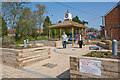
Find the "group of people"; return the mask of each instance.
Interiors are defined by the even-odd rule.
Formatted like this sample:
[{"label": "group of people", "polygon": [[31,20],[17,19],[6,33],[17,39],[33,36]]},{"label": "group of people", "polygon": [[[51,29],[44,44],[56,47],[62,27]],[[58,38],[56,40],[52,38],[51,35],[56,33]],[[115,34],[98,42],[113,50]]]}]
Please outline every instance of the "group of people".
[{"label": "group of people", "polygon": [[[62,39],[63,48],[67,48],[66,47],[67,35],[66,36],[65,32],[63,32]],[[82,48],[82,44],[83,42],[82,37],[83,36],[79,35],[78,40],[79,48]]]}]

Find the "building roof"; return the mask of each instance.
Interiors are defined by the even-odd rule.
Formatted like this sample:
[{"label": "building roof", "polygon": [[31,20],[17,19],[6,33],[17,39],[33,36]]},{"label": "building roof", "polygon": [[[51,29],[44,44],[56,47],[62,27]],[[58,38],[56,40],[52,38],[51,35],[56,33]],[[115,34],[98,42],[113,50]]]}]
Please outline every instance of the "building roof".
[{"label": "building roof", "polygon": [[51,26],[49,26],[49,28],[54,29],[65,28],[69,28],[73,27],[78,28],[88,28],[88,27],[83,25],[76,22],[70,21],[63,21],[65,22],[61,22]]},{"label": "building roof", "polygon": [[120,5],[120,0],[114,7],[107,12],[104,16],[106,16],[108,14],[115,8],[119,5]]}]

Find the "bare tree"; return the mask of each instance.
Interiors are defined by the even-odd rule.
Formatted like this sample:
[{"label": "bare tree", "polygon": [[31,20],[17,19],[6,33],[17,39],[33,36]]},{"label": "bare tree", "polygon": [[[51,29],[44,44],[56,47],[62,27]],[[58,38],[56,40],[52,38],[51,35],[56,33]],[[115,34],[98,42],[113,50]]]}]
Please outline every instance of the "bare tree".
[{"label": "bare tree", "polygon": [[43,24],[44,19],[44,15],[46,8],[43,4],[43,6],[38,3],[37,5],[36,3],[36,7],[39,9],[34,11],[34,12],[36,16],[37,20],[37,22],[39,29],[39,38],[41,33],[40,32],[42,22]]},{"label": "bare tree", "polygon": [[15,33],[15,28],[17,21],[18,21],[21,14],[23,10],[24,6],[23,4],[27,4],[24,2],[3,2],[2,5],[2,16],[8,23],[9,21],[8,25],[9,24],[13,30],[13,33]]}]

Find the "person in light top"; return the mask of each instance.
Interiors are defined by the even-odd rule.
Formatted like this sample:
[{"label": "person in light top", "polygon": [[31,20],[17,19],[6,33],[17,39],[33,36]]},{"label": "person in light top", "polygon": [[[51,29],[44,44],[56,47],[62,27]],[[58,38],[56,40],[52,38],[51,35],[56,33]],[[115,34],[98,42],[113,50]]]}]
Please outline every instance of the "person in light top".
[{"label": "person in light top", "polygon": [[63,48],[67,48],[66,47],[67,35],[66,36],[65,32],[63,32],[62,39]]}]

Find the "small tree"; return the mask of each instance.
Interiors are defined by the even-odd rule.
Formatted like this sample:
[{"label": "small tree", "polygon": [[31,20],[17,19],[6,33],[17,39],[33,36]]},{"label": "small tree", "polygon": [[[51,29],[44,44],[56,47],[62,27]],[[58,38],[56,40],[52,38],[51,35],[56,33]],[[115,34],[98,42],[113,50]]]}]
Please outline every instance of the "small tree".
[{"label": "small tree", "polygon": [[36,28],[32,28],[32,32],[31,36],[35,39],[37,39],[37,38],[39,34],[38,32],[37,34],[37,29]]},{"label": "small tree", "polygon": [[5,21],[2,16],[2,37],[7,36],[8,35],[7,22],[5,22]]},{"label": "small tree", "polygon": [[48,26],[52,25],[51,22],[50,18],[48,17],[50,16],[46,16],[46,17],[43,24],[43,35],[47,35],[48,37],[49,31],[49,30]]},{"label": "small tree", "polygon": [[37,5],[36,3],[36,6],[38,10],[35,10],[34,12],[36,16],[37,22],[38,27],[39,25],[39,38],[41,34],[41,32],[40,34],[41,24],[42,24],[44,20],[44,16],[43,16],[45,12],[46,8],[47,7],[43,5],[43,6],[38,3]]},{"label": "small tree", "polygon": [[85,25],[86,24],[88,24],[88,22],[83,20],[81,21],[78,16],[77,16],[73,18],[72,21]]}]

